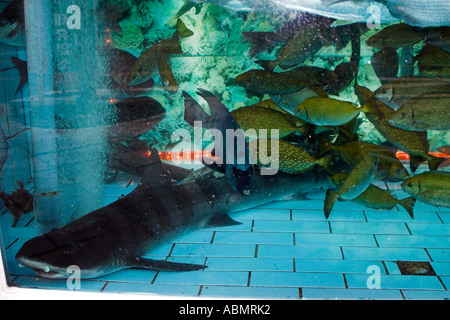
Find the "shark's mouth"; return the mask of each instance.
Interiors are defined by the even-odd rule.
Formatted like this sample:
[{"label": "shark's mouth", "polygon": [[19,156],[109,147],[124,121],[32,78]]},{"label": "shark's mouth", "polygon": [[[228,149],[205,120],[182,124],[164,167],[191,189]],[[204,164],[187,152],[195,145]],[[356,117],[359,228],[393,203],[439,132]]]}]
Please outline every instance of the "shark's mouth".
[{"label": "shark's mouth", "polygon": [[54,279],[58,279],[67,278],[68,276],[65,272],[61,272],[57,270],[59,268],[55,268],[47,264],[22,257],[23,258],[18,258],[18,261],[20,265],[27,267],[33,270],[37,275],[45,278]]}]

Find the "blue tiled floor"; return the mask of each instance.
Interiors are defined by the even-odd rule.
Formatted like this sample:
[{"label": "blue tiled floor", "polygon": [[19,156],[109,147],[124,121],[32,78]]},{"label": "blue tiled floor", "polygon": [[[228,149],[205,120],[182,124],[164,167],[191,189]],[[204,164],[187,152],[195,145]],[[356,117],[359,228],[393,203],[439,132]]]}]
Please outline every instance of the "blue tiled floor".
[{"label": "blue tiled floor", "polygon": [[[139,270],[125,270],[93,280],[83,280],[81,284],[82,290],[107,292],[138,293],[153,295],[173,295],[183,297],[212,297],[301,299],[450,299],[450,209],[438,209],[417,201],[414,220],[401,208],[389,210],[374,210],[349,202],[339,202],[328,220],[323,216],[323,193],[313,193],[313,200],[306,201],[297,200],[279,201],[232,215],[242,225],[199,230],[186,235],[146,255],[150,258],[189,263],[204,264],[209,267],[202,271],[175,273]],[[52,281],[35,276],[30,269],[19,267],[13,257],[26,240],[38,234],[31,215],[24,216],[16,229],[9,229],[13,217],[8,212],[0,216],[6,256],[11,279],[16,286],[65,289],[66,281]],[[435,272],[436,276],[402,275],[397,264],[398,260],[407,261],[429,261]],[[133,189],[132,185],[125,189],[130,181],[122,180],[106,188],[104,202],[109,203]],[[370,270],[375,267],[379,272],[380,289],[367,289],[367,280],[373,275]],[[400,193],[396,184],[389,184],[390,189]]]}]

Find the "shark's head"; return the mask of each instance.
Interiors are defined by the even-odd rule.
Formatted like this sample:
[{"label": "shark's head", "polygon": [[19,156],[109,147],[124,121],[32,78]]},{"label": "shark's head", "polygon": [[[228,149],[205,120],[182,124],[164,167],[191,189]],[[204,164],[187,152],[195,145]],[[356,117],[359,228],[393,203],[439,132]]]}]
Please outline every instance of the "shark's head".
[{"label": "shark's head", "polygon": [[22,265],[31,268],[38,275],[46,278],[59,279],[66,278],[69,276],[68,271],[68,266],[76,265],[76,261],[73,261],[71,255],[71,240],[69,236],[58,230],[55,230],[47,234],[32,239],[26,242],[16,255],[16,260]]}]

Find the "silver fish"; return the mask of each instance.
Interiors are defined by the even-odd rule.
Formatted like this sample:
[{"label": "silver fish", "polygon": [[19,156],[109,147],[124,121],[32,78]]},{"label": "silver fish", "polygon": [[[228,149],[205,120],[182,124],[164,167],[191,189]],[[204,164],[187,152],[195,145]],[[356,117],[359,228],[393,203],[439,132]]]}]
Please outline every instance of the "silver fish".
[{"label": "silver fish", "polygon": [[354,22],[385,23],[390,23],[405,20],[409,25],[425,27],[446,26],[450,26],[450,1],[446,0],[431,0],[427,1],[425,6],[423,0],[376,0],[374,1],[366,0],[268,0],[255,2],[254,0],[206,0],[237,11],[251,11],[256,10],[263,11],[294,10],[307,12],[336,19]]}]

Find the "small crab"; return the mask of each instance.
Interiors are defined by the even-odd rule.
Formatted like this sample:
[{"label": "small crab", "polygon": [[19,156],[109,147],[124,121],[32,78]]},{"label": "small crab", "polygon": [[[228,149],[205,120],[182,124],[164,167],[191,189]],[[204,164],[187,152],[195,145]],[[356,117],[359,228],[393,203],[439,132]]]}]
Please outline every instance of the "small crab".
[{"label": "small crab", "polygon": [[17,181],[19,188],[11,193],[11,195],[9,195],[4,192],[0,192],[0,197],[3,201],[7,209],[13,214],[14,218],[14,222],[12,226],[14,228],[16,227],[17,223],[23,214],[31,212],[33,209],[33,197],[31,193],[27,190],[26,190],[24,185],[22,181]]}]

